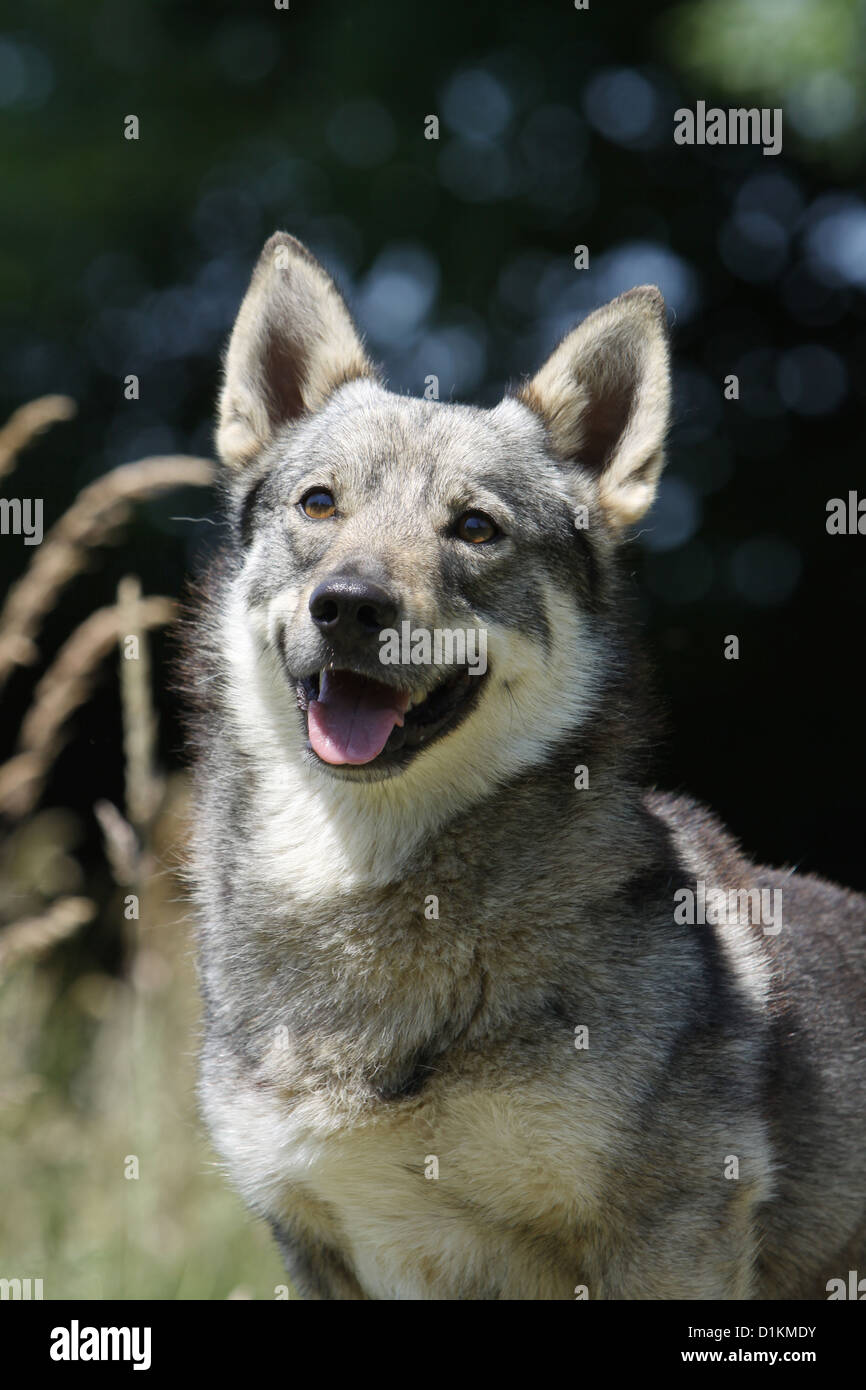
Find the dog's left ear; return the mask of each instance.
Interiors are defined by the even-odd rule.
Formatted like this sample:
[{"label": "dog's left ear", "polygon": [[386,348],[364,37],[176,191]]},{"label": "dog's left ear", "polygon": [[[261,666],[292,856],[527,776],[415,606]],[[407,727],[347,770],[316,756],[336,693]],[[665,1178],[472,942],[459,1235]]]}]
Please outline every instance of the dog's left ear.
[{"label": "dog's left ear", "polygon": [[219,410],[218,452],[229,469],[241,469],[266,447],[279,428],[321,408],[333,390],[352,379],[377,375],[366,355],[346,305],[329,275],[306,247],[286,233],[277,232],[264,246],[236,320],[229,344]]},{"label": "dog's left ear", "polygon": [[564,339],[531,381],[519,392],[519,398],[544,419],[554,452],[559,458],[581,465],[596,475],[601,505],[610,523],[618,529],[637,521],[651,505],[664,461],[664,441],[668,425],[670,396],[668,336],[663,298],[656,287],[644,286],[629,291],[593,313]]}]

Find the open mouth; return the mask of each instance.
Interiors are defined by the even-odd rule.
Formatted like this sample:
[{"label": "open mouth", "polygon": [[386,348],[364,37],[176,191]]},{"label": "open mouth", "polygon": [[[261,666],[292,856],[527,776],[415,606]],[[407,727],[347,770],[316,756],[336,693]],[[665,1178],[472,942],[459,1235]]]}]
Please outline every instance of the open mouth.
[{"label": "open mouth", "polygon": [[485,676],[474,676],[463,666],[429,692],[388,685],[354,671],[328,668],[296,682],[299,708],[306,714],[309,744],[318,758],[331,766],[352,767],[405,763],[417,752],[459,722],[474,701]]}]

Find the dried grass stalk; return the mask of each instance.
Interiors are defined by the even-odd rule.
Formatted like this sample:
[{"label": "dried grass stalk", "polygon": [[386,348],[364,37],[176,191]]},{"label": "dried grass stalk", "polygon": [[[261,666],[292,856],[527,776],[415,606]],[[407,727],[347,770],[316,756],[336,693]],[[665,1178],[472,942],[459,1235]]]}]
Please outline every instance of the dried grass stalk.
[{"label": "dried grass stalk", "polygon": [[16,465],[19,453],[51,425],[70,419],[76,414],[77,408],[75,401],[68,397],[60,395],[49,395],[27,403],[15,411],[0,430],[0,478],[11,473]]},{"label": "dried grass stalk", "polygon": [[25,958],[33,958],[44,953],[60,941],[67,938],[96,915],[96,904],[87,898],[79,897],[67,897],[56,900],[45,913],[40,916],[19,920],[0,931],[0,972],[6,972],[12,965]]},{"label": "dried grass stalk", "polygon": [[162,802],[163,785],[156,771],[157,722],[152,699],[150,656],[146,633],[139,621],[141,586],[137,577],[127,576],[119,583],[117,597],[120,614],[120,683],[124,742],[126,814],[142,845],[148,841],[150,828]]},{"label": "dried grass stalk", "polygon": [[0,687],[16,666],[29,664],[36,659],[35,635],[65,584],[85,567],[88,549],[103,543],[117,527],[128,519],[131,504],[151,498],[166,490],[183,486],[208,486],[214,479],[213,463],[191,455],[156,456],[118,467],[84,488],[70,508],[51,529],[22,577],[12,586],[0,615]]},{"label": "dried grass stalk", "polygon": [[136,883],[139,872],[140,849],[137,835],[132,826],[113,803],[105,799],[94,803],[94,813],[103,833],[106,857],[115,880],[120,886],[131,886]]},{"label": "dried grass stalk", "polygon": [[[28,814],[38,800],[45,777],[62,744],[62,731],[65,720],[89,695],[97,667],[123,634],[124,610],[114,606],[96,611],[72,633],[36,687],[34,700],[23,721],[19,741],[19,753],[0,768],[0,811],[15,818]],[[160,596],[142,599],[137,606],[137,622],[143,631],[171,622],[178,609],[173,600]]]}]

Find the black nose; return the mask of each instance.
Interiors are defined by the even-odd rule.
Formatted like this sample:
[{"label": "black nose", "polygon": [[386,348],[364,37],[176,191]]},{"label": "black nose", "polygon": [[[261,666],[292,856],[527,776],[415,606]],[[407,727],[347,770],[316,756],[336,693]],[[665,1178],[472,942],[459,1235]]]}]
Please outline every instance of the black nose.
[{"label": "black nose", "polygon": [[362,577],[338,573],[326,579],[314,590],[309,601],[309,608],[313,621],[322,632],[349,638],[371,636],[395,626],[399,609],[395,597],[379,584]]}]

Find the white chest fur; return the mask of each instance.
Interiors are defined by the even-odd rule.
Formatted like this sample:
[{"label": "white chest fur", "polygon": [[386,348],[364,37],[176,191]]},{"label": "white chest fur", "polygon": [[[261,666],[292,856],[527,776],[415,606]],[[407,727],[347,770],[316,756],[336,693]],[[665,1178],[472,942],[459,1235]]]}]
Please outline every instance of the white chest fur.
[{"label": "white chest fur", "polygon": [[576,1234],[600,1201],[604,1158],[616,1141],[597,1123],[580,1136],[575,1134],[575,1106],[580,1103],[571,1085],[545,1086],[544,1095],[509,1088],[449,1090],[447,1098],[416,1105],[395,1104],[352,1118],[322,1092],[289,1098],[270,1087],[235,1078],[231,1087],[208,1088],[206,1104],[212,1131],[235,1183],[254,1208],[340,1251],[368,1296],[380,1299],[454,1298],[454,1289],[465,1289],[467,1297],[526,1297],[527,1287],[544,1300],[570,1298],[582,1275]]}]

